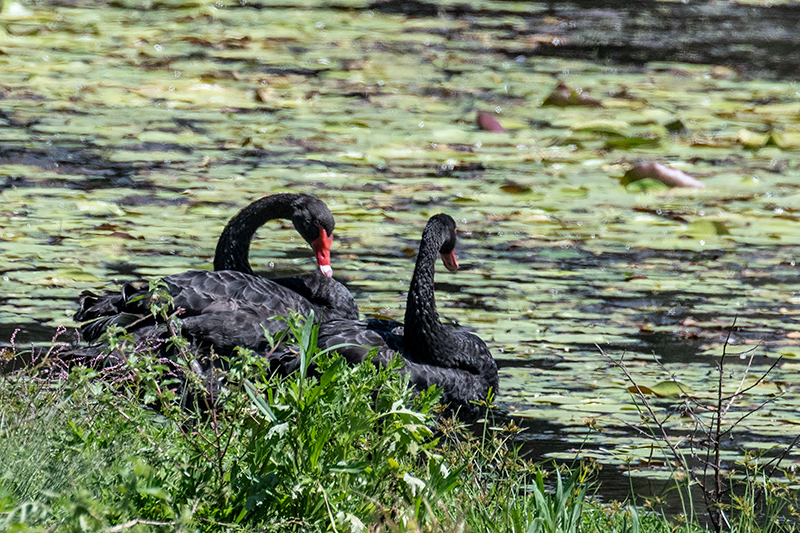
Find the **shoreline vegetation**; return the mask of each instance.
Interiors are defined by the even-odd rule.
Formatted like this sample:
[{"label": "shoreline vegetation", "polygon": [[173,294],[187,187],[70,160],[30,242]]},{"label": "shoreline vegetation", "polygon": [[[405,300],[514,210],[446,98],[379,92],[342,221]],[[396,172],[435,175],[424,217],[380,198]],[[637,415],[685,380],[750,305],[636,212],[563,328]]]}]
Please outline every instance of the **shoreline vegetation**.
[{"label": "shoreline vegetation", "polygon": [[[640,415],[630,404],[624,376],[609,380],[609,365],[594,346],[621,355],[642,385],[652,387],[664,378],[656,359],[697,394],[704,394],[728,326],[737,318],[734,346],[762,346],[762,367],[782,355],[769,387],[757,387],[748,398],[751,406],[780,393],[780,406],[755,414],[733,436],[745,450],[789,443],[797,426],[798,290],[798,105],[795,82],[754,79],[754,71],[727,64],[702,64],[703,56],[672,57],[677,61],[635,63],[528,56],[511,51],[555,48],[540,40],[558,37],[560,51],[583,39],[582,32],[629,45],[651,41],[650,26],[704,41],[693,48],[715,53],[730,43],[739,58],[753,57],[725,32],[720,44],[717,11],[735,10],[759,37],[752,50],[797,37],[793,32],[761,31],[773,19],[789,25],[793,7],[754,8],[735,3],[650,3],[620,12],[581,3],[582,20],[568,6],[499,2],[449,3],[309,2],[301,6],[270,2],[112,2],[23,2],[3,13],[0,55],[4,73],[0,102],[4,141],[0,155],[4,222],[0,243],[4,257],[0,344],[18,327],[17,344],[49,340],[57,324],[71,325],[76,295],[122,281],[159,278],[211,265],[216,239],[226,220],[249,201],[269,193],[314,191],[329,203],[339,221],[336,240],[337,277],[362,305],[363,315],[400,319],[422,220],[434,212],[452,213],[463,233],[464,269],[437,282],[443,322],[474,326],[488,342],[500,365],[499,405],[523,419],[547,456],[565,462],[588,434],[588,455],[615,473],[627,457],[648,459],[650,440],[631,431]],[[253,247],[253,265],[266,277],[293,276],[309,266],[290,235],[274,226],[272,245]],[[651,483],[651,471],[640,469],[633,483]],[[680,40],[655,41],[680,54]],[[671,417],[673,429],[682,430],[686,417]],[[625,15],[639,8],[662,16]],[[585,17],[609,26],[580,25]],[[770,58],[794,66],[781,52]],[[412,6],[408,16],[392,9]]]},{"label": "shoreline vegetation", "polygon": [[[795,1],[671,2],[437,2],[414,0],[271,2],[267,0],[52,1],[0,0],[0,94],[3,287],[0,323],[0,532],[284,531],[389,532],[792,532],[800,530],[797,433],[800,426],[798,256],[800,252],[800,90],[800,3]],[[337,273],[370,315],[396,319],[423,214],[448,210],[458,222],[466,247],[463,272],[440,284],[443,323],[469,324],[485,335],[500,368],[500,391],[487,419],[470,427],[443,416],[435,389],[415,395],[393,367],[349,366],[333,354],[315,353],[312,324],[289,318],[287,339],[318,372],[272,376],[265,360],[243,351],[198,374],[193,353],[177,334],[168,358],[149,352],[120,329],[106,335],[106,357],[81,356],[65,340],[76,294],[125,279],[164,277],[189,268],[208,268],[221,223],[246,200],[288,190],[320,193],[338,216]],[[293,275],[305,265],[288,235],[267,251],[254,249],[254,263],[272,276]]]},{"label": "shoreline vegetation", "polygon": [[[718,501],[696,499],[690,489],[697,484],[695,467],[688,467],[686,439],[675,444],[663,437],[662,458],[673,465],[673,490],[680,494],[684,512],[676,517],[659,513],[657,501],[602,502],[594,475],[597,465],[575,461],[565,467],[523,456],[513,422],[498,427],[491,416],[471,428],[441,416],[435,389],[415,395],[393,365],[383,370],[367,363],[351,367],[334,354],[316,352],[314,323],[295,317],[287,321],[287,342],[318,369],[313,376],[301,370],[284,378],[269,374],[267,360],[245,352],[215,366],[226,369],[201,376],[192,373],[192,356],[176,335],[177,355],[171,362],[185,370],[182,378],[167,378],[165,361],[132,345],[124,330],[110,331],[106,343],[127,356],[126,362],[104,368],[102,359],[70,366],[70,346],[61,344],[35,355],[28,365],[0,376],[0,453],[4,458],[0,475],[0,527],[5,531],[466,531],[551,532],[798,531],[797,485],[792,473],[766,468],[754,456],[744,455],[736,465],[717,465]],[[4,360],[23,355],[6,349]],[[645,413],[649,404],[646,399],[638,404]]]}]

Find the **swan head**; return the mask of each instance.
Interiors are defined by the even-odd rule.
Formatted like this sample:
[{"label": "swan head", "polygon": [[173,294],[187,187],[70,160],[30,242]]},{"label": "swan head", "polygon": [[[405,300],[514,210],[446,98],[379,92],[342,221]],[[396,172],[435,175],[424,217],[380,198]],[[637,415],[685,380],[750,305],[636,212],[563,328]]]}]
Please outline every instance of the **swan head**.
[{"label": "swan head", "polygon": [[439,254],[445,267],[449,271],[453,272],[457,271],[459,267],[457,259],[454,251],[452,251],[448,254]]},{"label": "swan head", "polygon": [[332,268],[330,262],[330,252],[335,224],[333,216],[325,203],[313,196],[304,194],[299,196],[293,205],[292,222],[295,228],[300,234],[311,246],[316,258],[320,272],[327,277],[332,277]]},{"label": "swan head", "polygon": [[454,251],[457,239],[457,231],[456,224],[453,218],[445,214],[438,214],[431,218],[429,224],[435,220],[435,224],[440,225],[444,241],[439,251],[443,263],[446,269],[452,272],[457,271],[459,267],[457,259]]}]

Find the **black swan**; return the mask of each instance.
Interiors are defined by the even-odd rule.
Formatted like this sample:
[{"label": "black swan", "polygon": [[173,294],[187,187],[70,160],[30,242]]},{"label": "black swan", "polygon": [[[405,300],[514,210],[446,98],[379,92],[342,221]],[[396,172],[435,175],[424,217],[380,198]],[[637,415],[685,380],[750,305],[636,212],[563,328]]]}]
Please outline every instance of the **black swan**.
[{"label": "black swan", "polygon": [[311,246],[323,277],[316,273],[284,278],[273,278],[272,281],[292,290],[310,302],[318,315],[358,319],[358,309],[354,299],[345,287],[331,278],[330,251],[335,224],[333,216],[324,202],[311,195],[303,194],[282,193],[264,197],[251,203],[230,220],[220,236],[215,250],[214,271],[230,270],[253,274],[249,259],[249,249],[255,231],[271,219],[289,219],[300,234]]},{"label": "black swan", "polygon": [[[264,353],[269,347],[263,330],[274,333],[285,328],[285,323],[273,317],[287,316],[292,310],[306,317],[312,311],[321,320],[339,318],[358,319],[358,309],[353,297],[346,288],[328,276],[331,272],[329,252],[334,224],[332,215],[325,204],[315,197],[304,194],[279,194],[260,199],[244,209],[228,223],[219,240],[214,261],[215,271],[189,271],[162,278],[160,290],[169,312],[177,312],[182,333],[195,348],[202,347],[206,353],[212,346],[217,355],[230,355],[237,345]],[[137,342],[161,341],[168,332],[163,320],[151,314],[150,305],[155,293],[148,288],[138,288],[126,283],[120,291],[99,296],[89,291],[83,291],[74,320],[86,323],[80,328],[84,339],[91,342],[99,339],[112,324],[127,328]],[[267,221],[276,218],[291,218],[295,227],[314,250],[322,275],[317,273],[272,281],[252,274],[248,257],[250,241],[256,230]]]},{"label": "black swan", "polygon": [[[323,349],[343,344],[350,344],[335,350],[352,364],[366,360],[373,346],[379,348],[373,363],[386,365],[399,351],[405,362],[401,371],[409,374],[411,383],[420,391],[434,384],[442,391],[442,401],[449,405],[448,412],[457,414],[463,421],[473,421],[484,415],[485,408],[475,403],[485,401],[490,390],[496,393],[498,386],[498,373],[497,366],[486,344],[478,337],[467,332],[453,330],[442,325],[436,309],[434,291],[434,272],[437,255],[441,256],[446,269],[456,271],[458,266],[454,251],[456,240],[456,223],[449,215],[439,214],[430,218],[423,232],[416,264],[408,294],[404,324],[386,320],[355,321],[348,319],[336,319],[320,324],[318,346]],[[291,372],[299,366],[297,358],[285,351],[271,357],[271,365],[281,373]]]},{"label": "black swan", "polygon": [[290,219],[300,235],[312,246],[320,271],[327,277],[332,277],[332,269],[330,265],[330,251],[335,223],[333,216],[324,202],[313,196],[306,194],[283,193],[264,197],[253,202],[242,210],[229,221],[219,238],[215,252],[214,271],[229,270],[253,274],[249,261],[249,250],[252,239],[256,231],[268,221],[276,219]]}]

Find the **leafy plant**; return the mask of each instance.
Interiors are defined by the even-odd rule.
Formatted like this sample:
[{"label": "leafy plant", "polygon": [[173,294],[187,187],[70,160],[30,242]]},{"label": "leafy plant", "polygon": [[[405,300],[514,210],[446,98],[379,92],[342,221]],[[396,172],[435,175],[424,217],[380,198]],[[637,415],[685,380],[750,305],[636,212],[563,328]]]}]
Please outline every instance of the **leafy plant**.
[{"label": "leafy plant", "polygon": [[[669,531],[673,527],[663,517],[628,506],[601,506],[591,499],[590,466],[546,471],[523,456],[515,439],[520,430],[512,422],[500,427],[490,418],[477,427],[466,427],[454,419],[436,418],[438,394],[433,389],[417,395],[398,371],[399,359],[383,369],[367,363],[351,367],[333,353],[317,351],[313,319],[292,318],[287,323],[287,335],[274,340],[274,348],[290,350],[303,358],[302,371],[286,377],[272,375],[267,360],[245,351],[200,370],[188,351],[173,351],[167,366],[164,356],[136,343],[118,343],[116,350],[125,357],[124,369],[74,367],[61,379],[44,369],[54,367],[40,362],[0,377],[0,527],[14,531],[186,531],[439,531],[542,532]],[[743,468],[755,474],[729,504],[737,510],[732,525],[740,530],[756,527],[769,532],[788,529],[778,516],[796,514],[796,494],[769,479],[771,473],[746,457]],[[702,529],[691,519],[682,529],[692,531]]]},{"label": "leafy plant", "polygon": [[[687,436],[670,433],[666,423],[671,414],[660,416],[647,394],[653,390],[638,384],[622,360],[609,359],[621,370],[632,385],[629,389],[634,395],[648,429],[640,430],[645,434],[650,431],[653,438],[663,443],[663,452],[674,459],[676,488],[684,506],[685,515],[693,518],[695,505],[692,495],[692,485],[700,489],[708,516],[715,531],[735,529],[751,531],[764,527],[770,532],[771,525],[780,522],[780,514],[790,499],[775,496],[775,484],[770,480],[780,461],[800,439],[796,438],[776,461],[769,473],[765,467],[746,459],[742,464],[748,480],[743,484],[737,483],[736,471],[722,463],[723,445],[733,430],[755,412],[776,401],[780,396],[770,397],[754,408],[745,411],[732,420],[728,420],[733,407],[746,394],[765,380],[779,362],[779,358],[751,384],[746,384],[755,353],[750,350],[746,365],[732,393],[725,393],[726,363],[729,334],[717,365],[717,382],[715,396],[711,401],[704,401],[691,395],[673,374],[669,378],[682,394],[685,405],[681,411],[690,414],[695,427]],[[760,500],[762,512],[756,514],[755,509]],[[738,487],[744,492],[740,497],[735,491]]]}]

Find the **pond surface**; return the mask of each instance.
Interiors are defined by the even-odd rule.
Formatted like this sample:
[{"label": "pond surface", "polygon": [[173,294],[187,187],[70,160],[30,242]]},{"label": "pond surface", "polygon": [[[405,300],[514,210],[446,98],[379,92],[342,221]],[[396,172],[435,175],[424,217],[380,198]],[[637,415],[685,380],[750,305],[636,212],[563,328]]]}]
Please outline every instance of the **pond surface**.
[{"label": "pond surface", "polygon": [[[6,2],[0,24],[0,340],[22,343],[51,339],[56,325],[69,326],[79,292],[211,265],[216,239],[229,218],[253,199],[280,191],[311,192],[326,200],[337,219],[333,256],[334,274],[353,291],[363,314],[401,318],[418,239],[429,215],[449,212],[460,224],[459,273],[437,272],[437,301],[443,320],[471,327],[489,344],[501,368],[499,406],[531,431],[522,437],[562,460],[581,455],[652,478],[669,471],[652,458],[654,442],[631,428],[641,422],[624,374],[604,354],[624,360],[638,383],[652,388],[673,374],[702,403],[716,398],[717,364],[729,334],[724,390],[735,391],[747,366],[738,353],[756,354],[745,387],[781,357],[773,371],[736,404],[731,419],[771,401],[736,427],[727,443],[727,458],[789,442],[800,430],[800,279],[800,85],[796,82],[800,8],[795,4],[775,6],[651,3],[634,15],[621,5],[600,11],[582,3],[476,2],[300,2],[138,2],[118,0],[104,4]],[[255,270],[270,275],[313,268],[310,251],[286,224],[272,223],[260,231],[251,256]],[[658,160],[702,180],[705,189],[669,189],[649,180],[621,186],[622,175],[636,164]],[[602,107],[542,106],[559,81],[600,101]],[[476,124],[477,111],[494,114],[506,132],[482,132]],[[691,418],[675,415],[666,424],[683,435],[695,428]],[[673,413],[683,402],[669,398],[653,400],[660,414]],[[759,41],[733,30],[758,19]],[[697,27],[678,23],[692,15],[705,17]],[[800,464],[797,453],[782,464]]]}]

